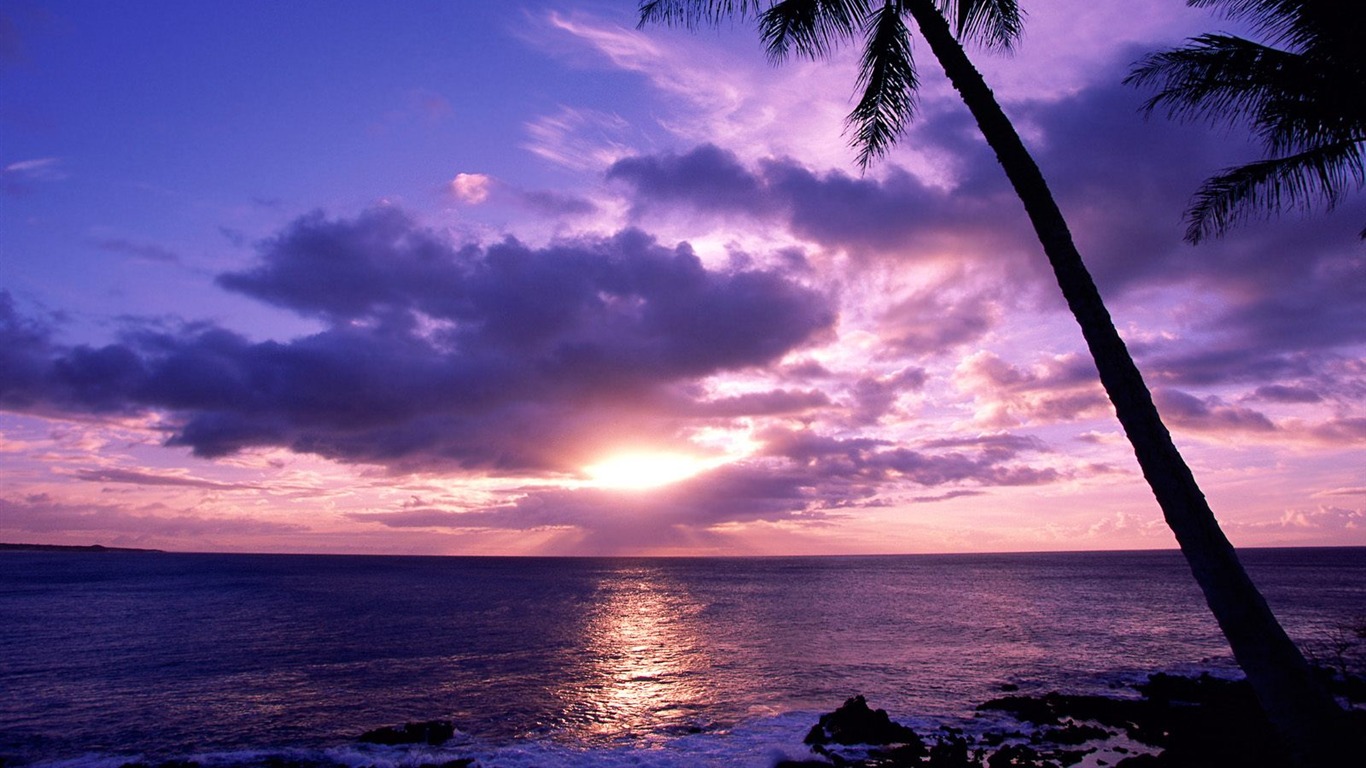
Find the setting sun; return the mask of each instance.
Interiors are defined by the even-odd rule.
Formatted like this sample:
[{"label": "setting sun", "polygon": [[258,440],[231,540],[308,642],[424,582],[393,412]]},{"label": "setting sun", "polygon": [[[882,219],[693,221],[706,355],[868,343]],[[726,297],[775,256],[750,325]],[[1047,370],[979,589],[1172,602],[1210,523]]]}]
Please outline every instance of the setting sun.
[{"label": "setting sun", "polygon": [[635,490],[652,488],[680,481],[697,474],[707,468],[707,463],[694,457],[676,453],[630,453],[616,455],[596,464],[584,468],[593,485],[602,487]]}]

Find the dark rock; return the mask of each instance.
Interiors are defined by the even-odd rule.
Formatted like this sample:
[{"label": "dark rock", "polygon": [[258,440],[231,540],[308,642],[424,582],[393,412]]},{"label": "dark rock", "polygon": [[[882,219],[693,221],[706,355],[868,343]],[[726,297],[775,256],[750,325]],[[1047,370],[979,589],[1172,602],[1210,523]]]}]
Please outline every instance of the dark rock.
[{"label": "dark rock", "polygon": [[1206,672],[1195,678],[1159,673],[1149,675],[1148,680],[1134,687],[1148,700],[1163,704],[1178,702],[1201,704],[1219,701],[1224,702],[1242,699],[1250,700],[1253,692],[1246,680],[1227,680],[1215,678]]},{"label": "dark rock", "polygon": [[999,690],[1003,692],[1010,693],[1017,692],[1019,689],[1019,685],[1012,683],[1004,683],[999,686]]},{"label": "dark rock", "polygon": [[1026,745],[1007,745],[996,751],[987,761],[987,768],[1057,768],[1057,764],[1047,760],[1037,751]]},{"label": "dark rock", "polygon": [[1062,726],[1065,718],[1073,720],[1095,722],[1105,726],[1125,729],[1132,738],[1150,744],[1161,737],[1161,733],[1154,733],[1149,729],[1155,710],[1151,702],[1117,699],[1102,696],[1068,695],[1052,692],[1042,697],[1026,697],[1016,696],[994,699],[977,706],[978,711],[990,710],[1007,712],[1022,721],[1045,726]]},{"label": "dark rock", "polygon": [[891,721],[885,710],[871,710],[862,694],[848,700],[839,709],[821,716],[818,723],[807,735],[805,743],[811,745],[823,745],[832,743],[844,745],[866,744],[871,745],[905,744],[923,746],[923,742],[912,729]]},{"label": "dark rock", "polygon": [[1046,729],[1039,734],[1040,740],[1059,745],[1079,745],[1089,741],[1109,738],[1113,733],[1101,727],[1088,725],[1080,725],[1070,722],[1063,727]]},{"label": "dark rock", "polygon": [[403,726],[391,726],[368,731],[361,735],[358,740],[362,742],[382,745],[425,744],[434,746],[443,744],[454,736],[455,728],[451,721],[435,720],[431,721],[405,723]]},{"label": "dark rock", "polygon": [[971,754],[967,740],[960,735],[951,734],[938,738],[928,751],[928,759],[926,765],[932,768],[979,768],[981,764],[977,757]]},{"label": "dark rock", "polygon": [[1059,750],[1052,755],[1063,767],[1071,766],[1081,762],[1087,755],[1095,751],[1095,749],[1086,749],[1082,750]]},{"label": "dark rock", "polygon": [[1270,768],[1285,765],[1284,755],[1270,736],[1271,731],[1246,682],[1224,680],[1205,675],[1195,678],[1156,674],[1135,688],[1146,698],[1138,700],[1050,693],[1042,697],[1002,697],[978,706],[979,710],[1006,711],[1022,721],[1051,727],[1040,732],[1038,740],[1061,744],[1078,744],[1110,736],[1099,727],[1078,725],[1076,720],[1124,730],[1135,741],[1164,750],[1157,758],[1134,756],[1143,760],[1126,767],[1150,765],[1178,768]]},{"label": "dark rock", "polygon": [[1366,703],[1366,677],[1350,674],[1344,677],[1332,679],[1329,684],[1330,690],[1336,694],[1345,697],[1349,702],[1358,703]]},{"label": "dark rock", "polygon": [[1018,738],[1023,736],[1018,733],[1010,733],[999,731],[990,731],[982,735],[981,739],[982,743],[988,746],[998,746],[1005,742],[1007,738]]}]

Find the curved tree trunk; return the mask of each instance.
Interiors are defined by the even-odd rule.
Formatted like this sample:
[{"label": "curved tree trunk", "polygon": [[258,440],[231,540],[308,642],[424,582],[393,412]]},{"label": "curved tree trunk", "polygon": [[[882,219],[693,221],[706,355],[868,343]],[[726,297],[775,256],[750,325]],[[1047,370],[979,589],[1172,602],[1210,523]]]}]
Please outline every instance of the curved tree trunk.
[{"label": "curved tree trunk", "polygon": [[1174,443],[1074,244],[1067,225],[1039,169],[982,78],[964,52],[932,0],[907,0],[905,5],[957,91],[970,110],[1023,203],[1070,308],[1080,326],[1104,386],[1146,478],[1213,613],[1265,711],[1296,764],[1305,768],[1332,765],[1334,755],[1345,755],[1348,733],[1345,713],[1319,683],[1301,653],[1285,633],[1242,566]]}]

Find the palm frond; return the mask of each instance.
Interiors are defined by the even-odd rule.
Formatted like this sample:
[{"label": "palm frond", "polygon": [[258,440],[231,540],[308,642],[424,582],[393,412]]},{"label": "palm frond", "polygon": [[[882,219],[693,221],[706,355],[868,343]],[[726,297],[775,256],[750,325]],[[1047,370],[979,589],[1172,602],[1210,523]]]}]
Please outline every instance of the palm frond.
[{"label": "palm frond", "polygon": [[727,18],[742,20],[760,14],[763,3],[759,0],[642,0],[638,7],[638,28],[655,22],[669,26],[680,26],[690,30],[705,26],[716,26]]},{"label": "palm frond", "polygon": [[1281,93],[1294,93],[1301,84],[1296,78],[1295,71],[1300,69],[1300,56],[1238,37],[1211,34],[1192,38],[1186,47],[1151,54],[1138,61],[1123,83],[1140,86],[1156,86],[1158,92],[1146,101],[1143,108],[1148,113],[1162,109],[1172,118],[1186,120],[1205,118],[1212,123],[1230,123],[1257,111],[1262,102]]},{"label": "palm frond", "polygon": [[774,62],[783,61],[794,47],[798,54],[813,59],[826,55],[841,43],[853,38],[869,9],[867,0],[783,0],[774,4],[759,16],[760,34],[770,57]]},{"label": "palm frond", "polygon": [[1301,96],[1272,99],[1262,106],[1255,121],[1255,128],[1268,156],[1274,157],[1302,153],[1315,147],[1333,144],[1366,141],[1366,122],[1358,117],[1354,119],[1334,102],[1333,94],[1311,91]]},{"label": "palm frond", "polygon": [[1250,23],[1253,32],[1273,45],[1283,45],[1299,48],[1312,44],[1316,36],[1315,25],[1305,23],[1315,15],[1311,6],[1331,6],[1333,2],[1315,3],[1304,0],[1188,0],[1187,4],[1192,7],[1211,8],[1224,17],[1233,20],[1242,20]]},{"label": "palm frond", "polygon": [[887,0],[883,6],[870,14],[866,44],[861,63],[858,84],[863,90],[862,96],[848,118],[848,124],[855,134],[850,144],[859,149],[858,160],[860,166],[866,169],[873,159],[885,155],[914,115],[915,93],[919,85],[912,55],[909,31],[902,18],[900,4],[895,0]]},{"label": "palm frond", "polygon": [[956,36],[963,41],[970,41],[989,48],[1011,52],[1023,31],[1024,12],[1020,9],[1018,0],[940,0],[941,11],[954,27]]},{"label": "palm frond", "polygon": [[1362,142],[1356,141],[1327,145],[1294,155],[1260,161],[1226,169],[1206,181],[1197,192],[1192,204],[1186,213],[1187,228],[1185,236],[1189,242],[1197,243],[1209,236],[1219,236],[1235,225],[1255,215],[1270,216],[1286,206],[1307,210],[1319,203],[1331,211],[1352,186],[1359,191],[1366,183],[1366,167],[1363,163]]}]

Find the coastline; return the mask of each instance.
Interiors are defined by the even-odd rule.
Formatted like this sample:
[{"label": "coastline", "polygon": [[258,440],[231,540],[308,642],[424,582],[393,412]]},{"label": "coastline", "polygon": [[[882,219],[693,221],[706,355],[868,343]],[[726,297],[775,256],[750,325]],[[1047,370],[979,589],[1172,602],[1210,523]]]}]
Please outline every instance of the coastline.
[{"label": "coastline", "polygon": [[[228,752],[141,753],[135,744],[119,754],[87,754],[83,758],[28,762],[0,754],[3,768],[62,766],[73,768],[117,765],[121,768],[356,768],[361,765],[418,768],[487,768],[534,765],[556,768],[680,768],[684,766],[751,766],[755,768],[1174,768],[1280,768],[1285,762],[1245,680],[1228,680],[1206,674],[1186,676],[1152,672],[1145,681],[1105,695],[1052,692],[1019,696],[1011,684],[1001,685],[1002,696],[978,704],[971,720],[951,723],[873,708],[861,695],[847,699],[838,709],[821,715],[789,713],[758,722],[688,730],[649,744],[577,745],[533,734],[510,741],[488,741],[462,729],[459,720],[426,720],[379,727],[326,747],[244,749]],[[1364,680],[1355,676],[1355,690],[1340,688],[1357,722],[1366,727]]]},{"label": "coastline", "polygon": [[12,543],[0,543],[0,551],[32,551],[95,552],[140,553],[164,553],[164,550],[156,549],[121,547],[114,547],[97,544],[91,545],[64,545],[42,544]]}]

